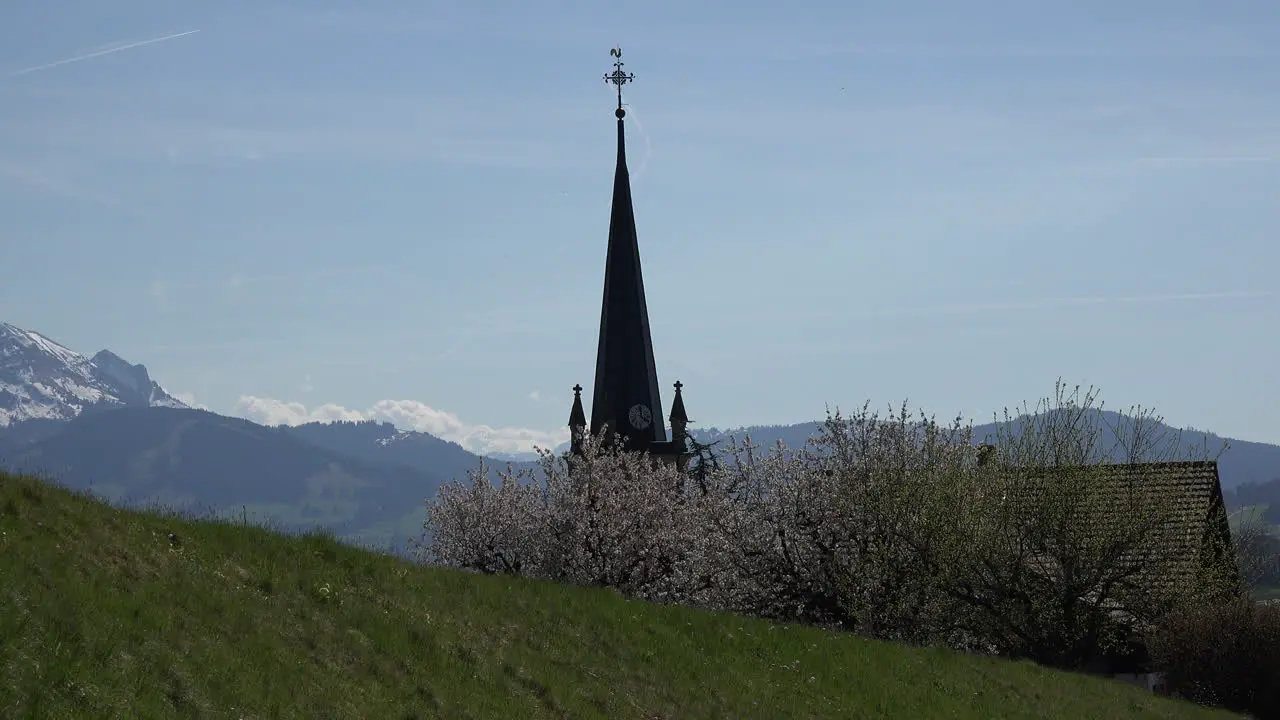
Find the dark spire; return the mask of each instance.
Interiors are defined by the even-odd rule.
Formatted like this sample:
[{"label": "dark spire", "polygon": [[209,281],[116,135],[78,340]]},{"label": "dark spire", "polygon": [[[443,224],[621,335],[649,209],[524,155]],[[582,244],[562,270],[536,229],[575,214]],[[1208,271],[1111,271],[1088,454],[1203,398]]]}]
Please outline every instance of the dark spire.
[{"label": "dark spire", "polygon": [[675,423],[686,424],[689,422],[687,416],[682,397],[682,391],[683,383],[677,380],[674,384],[675,392],[671,413],[669,419],[674,427]]},{"label": "dark spire", "polygon": [[573,389],[575,395],[568,424],[571,431],[571,451],[576,454],[580,452],[583,435],[586,429],[587,423],[581,399],[582,386],[576,383]]},{"label": "dark spire", "polygon": [[678,453],[687,453],[687,431],[688,419],[684,405],[681,391],[683,384],[678,380],[674,383],[675,395],[673,401],[671,413],[669,418],[672,436],[671,444],[674,451]]},{"label": "dark spire", "polygon": [[617,162],[615,174],[591,421],[591,433],[596,434],[604,425],[625,436],[630,449],[651,449],[649,444],[666,440],[651,339],[625,151],[624,112],[621,102],[621,85],[634,79],[633,75],[622,72],[621,50],[616,48],[610,51],[616,59],[613,72],[603,78],[618,87],[617,129],[618,133]]},{"label": "dark spire", "polygon": [[581,392],[583,388],[580,384],[575,384],[573,390],[575,394],[570,416],[569,421],[569,427],[574,428],[585,427],[587,423],[581,399]]}]

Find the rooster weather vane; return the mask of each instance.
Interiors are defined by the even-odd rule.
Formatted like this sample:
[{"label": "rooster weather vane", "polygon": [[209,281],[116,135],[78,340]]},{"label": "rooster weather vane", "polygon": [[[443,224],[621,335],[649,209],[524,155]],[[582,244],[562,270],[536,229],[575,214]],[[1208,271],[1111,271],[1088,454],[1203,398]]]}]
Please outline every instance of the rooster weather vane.
[{"label": "rooster weather vane", "polygon": [[619,46],[610,50],[610,55],[616,58],[614,65],[614,71],[611,73],[606,73],[603,78],[605,82],[615,84],[617,89],[618,107],[614,114],[620,119],[625,116],[621,96],[622,85],[628,82],[634,81],[634,74],[630,73],[625,73],[622,69],[624,64],[621,60],[622,51]]}]

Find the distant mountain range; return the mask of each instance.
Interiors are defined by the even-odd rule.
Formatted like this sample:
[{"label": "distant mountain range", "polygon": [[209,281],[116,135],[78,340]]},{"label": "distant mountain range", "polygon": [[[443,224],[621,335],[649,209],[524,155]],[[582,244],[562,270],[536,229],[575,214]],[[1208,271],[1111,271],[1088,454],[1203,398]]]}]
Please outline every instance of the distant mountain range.
[{"label": "distant mountain range", "polygon": [[[142,365],[132,365],[106,349],[88,359],[36,333],[0,323],[0,468],[40,473],[66,486],[89,490],[115,502],[133,506],[158,504],[202,513],[235,514],[288,531],[324,525],[351,540],[386,549],[402,548],[407,537],[419,535],[424,515],[423,503],[443,483],[479,468],[483,459],[458,445],[426,433],[400,430],[388,423],[364,422],[312,423],[295,427],[271,427],[189,408],[156,384]],[[1271,505],[1271,513],[1280,513],[1280,446],[1231,440],[1231,448],[1219,458],[1221,477],[1230,505]],[[820,430],[820,422],[781,426],[693,430],[699,442],[750,438],[768,449],[780,440],[789,447],[800,447]],[[488,459],[489,467],[533,467],[531,454]],[[1221,437],[1191,430],[1183,432],[1183,442],[1221,446]],[[975,428],[979,439],[995,432],[994,424]]]},{"label": "distant mountain range", "polygon": [[65,486],[85,490],[129,507],[158,505],[205,514],[230,514],[272,524],[283,530],[299,530],[319,524],[332,528],[338,534],[382,546],[417,530],[423,520],[423,503],[452,472],[466,472],[460,465],[429,472],[398,463],[372,461],[310,443],[294,428],[273,428],[200,410],[168,408],[123,408],[108,412],[88,413],[69,422],[58,434],[8,450],[7,469],[42,474]]}]

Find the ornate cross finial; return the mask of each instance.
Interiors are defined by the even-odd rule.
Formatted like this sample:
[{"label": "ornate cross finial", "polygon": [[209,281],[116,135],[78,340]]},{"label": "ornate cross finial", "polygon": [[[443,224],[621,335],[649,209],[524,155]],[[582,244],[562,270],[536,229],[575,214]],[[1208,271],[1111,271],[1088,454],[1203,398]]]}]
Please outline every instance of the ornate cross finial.
[{"label": "ornate cross finial", "polygon": [[679,394],[683,385],[678,379],[674,384],[674,388],[675,388],[677,394]]},{"label": "ornate cross finial", "polygon": [[580,384],[574,384],[576,385],[572,388],[575,393],[575,396],[580,396],[583,389]]},{"label": "ornate cross finial", "polygon": [[634,73],[624,73],[622,69],[624,64],[621,60],[621,56],[622,52],[619,46],[610,50],[611,56],[615,57],[614,67],[614,71],[604,75],[604,80],[617,86],[618,107],[614,114],[620,119],[625,116],[625,111],[622,106],[621,93],[622,85],[628,82],[634,81]]}]

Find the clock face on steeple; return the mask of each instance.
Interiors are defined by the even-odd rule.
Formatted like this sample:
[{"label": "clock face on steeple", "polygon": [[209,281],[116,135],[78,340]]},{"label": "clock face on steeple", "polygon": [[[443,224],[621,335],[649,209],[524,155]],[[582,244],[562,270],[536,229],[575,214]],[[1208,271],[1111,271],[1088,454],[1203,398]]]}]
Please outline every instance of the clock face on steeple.
[{"label": "clock face on steeple", "polygon": [[652,423],[652,415],[650,409],[646,405],[640,404],[636,404],[629,409],[628,418],[631,425],[637,429],[642,430],[646,429]]}]

